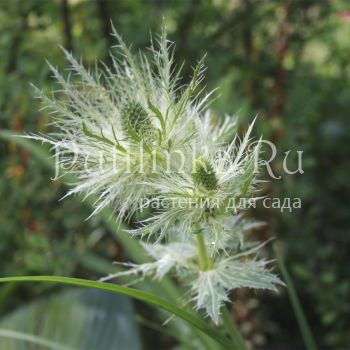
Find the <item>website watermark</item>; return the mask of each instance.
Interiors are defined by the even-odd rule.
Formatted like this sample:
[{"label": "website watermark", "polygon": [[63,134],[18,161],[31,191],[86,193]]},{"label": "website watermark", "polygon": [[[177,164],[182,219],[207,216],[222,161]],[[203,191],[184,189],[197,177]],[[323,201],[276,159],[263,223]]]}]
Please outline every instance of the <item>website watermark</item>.
[{"label": "website watermark", "polygon": [[300,209],[302,205],[301,198],[297,197],[292,198],[290,197],[281,198],[275,197],[274,198],[268,197],[251,198],[245,197],[230,197],[222,201],[217,198],[211,198],[207,197],[203,198],[190,198],[180,197],[174,198],[144,198],[140,203],[139,207],[141,212],[148,208],[155,210],[167,210],[172,208],[183,209],[199,209],[205,212],[211,213],[212,211],[224,213],[232,212],[236,214],[243,210],[251,208],[256,208],[259,206],[269,209],[277,209],[281,212],[287,211],[291,212],[295,209]]},{"label": "website watermark", "polygon": [[[152,174],[156,174],[160,172],[167,174],[177,173],[175,174],[195,173],[199,156],[203,159],[212,159],[213,163],[217,163],[220,165],[215,167],[215,172],[218,176],[228,171],[228,169],[234,171],[239,168],[239,162],[250,156],[253,160],[253,174],[257,174],[263,171],[272,179],[277,180],[282,179],[282,175],[277,173],[273,166],[273,164],[277,158],[282,159],[282,170],[285,174],[292,175],[303,174],[303,151],[299,150],[295,151],[290,150],[286,151],[281,155],[278,155],[277,148],[271,141],[265,140],[260,140],[250,144],[245,154],[237,154],[229,148],[221,149],[212,154],[209,147],[203,146],[197,149],[195,145],[189,150],[159,148],[155,146],[151,147],[141,141],[138,147],[126,148],[124,152],[113,146],[106,146],[88,151],[78,143],[70,143],[68,148],[65,142],[57,143],[55,150],[55,180],[59,177],[62,170],[67,171],[74,169],[79,169],[87,174],[107,170],[118,174],[121,170],[125,173]],[[296,164],[293,162],[294,169],[291,169],[290,159],[292,156],[296,157]],[[256,152],[256,147],[264,147],[268,149],[263,152]],[[203,162],[204,168],[207,164]]]}]

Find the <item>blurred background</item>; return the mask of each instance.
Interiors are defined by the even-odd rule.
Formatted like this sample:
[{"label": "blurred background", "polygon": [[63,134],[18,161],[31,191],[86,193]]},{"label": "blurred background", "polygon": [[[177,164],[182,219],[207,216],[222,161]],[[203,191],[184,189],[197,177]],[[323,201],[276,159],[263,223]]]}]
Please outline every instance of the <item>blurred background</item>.
[{"label": "blurred background", "polygon": [[[150,33],[159,31],[164,20],[171,40],[176,41],[176,62],[186,61],[184,75],[189,75],[194,64],[207,52],[206,83],[209,89],[218,86],[220,97],[211,106],[219,115],[239,113],[242,129],[258,114],[257,135],[274,142],[278,148],[274,169],[283,179],[271,181],[267,191],[271,196],[301,198],[302,208],[282,212],[278,209],[259,209],[251,214],[268,222],[267,230],[258,234],[276,237],[319,348],[330,349],[350,348],[350,288],[349,267],[350,237],[349,232],[350,156],[350,3],[346,0],[323,1],[301,0],[117,0],[113,1],[95,0],[0,0],[0,256],[1,276],[51,274],[95,279],[115,270],[111,263],[116,260],[135,260],[129,250],[118,238],[118,229],[104,216],[85,220],[91,212],[89,204],[72,197],[59,202],[67,188],[63,180],[52,182],[53,173],[52,164],[45,160],[45,155],[25,144],[11,141],[9,133],[47,132],[49,117],[34,98],[30,82],[48,91],[54,85],[45,59],[64,70],[67,65],[59,46],[63,46],[89,66],[102,59],[109,65],[108,48],[116,43],[110,35],[110,20],[135,51],[149,46]],[[304,345],[286,290],[277,295],[242,291],[234,294],[233,312],[246,338],[256,349],[302,349]],[[28,286],[10,284],[0,286],[0,317],[7,325],[19,318],[19,322],[25,323],[25,316],[36,320],[35,311],[25,313],[22,308],[44,303],[47,298],[57,298],[57,287],[41,284]],[[131,317],[129,331],[142,340],[132,345],[122,345],[119,349],[148,348],[173,349],[178,343],[169,335],[156,333],[155,326],[145,325],[145,318],[159,324],[158,316],[144,304],[131,304],[122,311]],[[297,150],[303,151],[303,174],[289,175],[282,171],[283,158],[289,149],[295,155]],[[64,305],[80,297],[76,293],[67,298],[66,289],[63,296]],[[291,155],[288,163],[291,170],[297,169],[296,158]],[[94,294],[83,298],[97,299]]]}]

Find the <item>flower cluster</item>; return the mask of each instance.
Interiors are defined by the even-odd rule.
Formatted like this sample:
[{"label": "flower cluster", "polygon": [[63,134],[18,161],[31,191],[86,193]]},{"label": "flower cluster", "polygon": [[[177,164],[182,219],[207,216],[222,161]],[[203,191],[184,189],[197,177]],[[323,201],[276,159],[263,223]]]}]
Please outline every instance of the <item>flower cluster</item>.
[{"label": "flower cluster", "polygon": [[113,207],[119,217],[127,220],[137,211],[143,209],[146,203],[155,205],[150,217],[140,222],[137,228],[129,231],[134,236],[146,237],[148,242],[142,245],[155,262],[139,265],[133,265],[126,271],[107,278],[112,278],[124,274],[138,274],[158,279],[167,274],[172,274],[189,286],[191,299],[197,309],[204,309],[214,322],[218,322],[221,306],[228,298],[229,290],[244,287],[276,290],[276,285],[283,283],[266,266],[268,262],[257,258],[257,252],[264,245],[247,240],[247,232],[259,224],[244,219],[241,207],[232,204],[243,198],[255,199],[256,186],[259,181],[256,177],[259,149],[259,143],[251,140],[252,123],[242,139],[237,135],[237,124],[235,118],[227,116],[221,121],[208,109],[211,93],[204,94],[201,85],[204,70],[203,59],[199,61],[193,72],[193,76],[187,84],[181,84],[180,69],[175,68],[172,42],[166,40],[165,30],[157,41],[157,48],[152,44],[150,51],[151,59],[146,55],[133,56],[118,34],[113,32],[119,43],[117,47],[118,55],[112,55],[113,67],[105,66],[94,74],[88,71],[65,50],[65,55],[70,63],[72,76],[64,79],[54,67],[50,66],[61,88],[51,97],[37,90],[44,104],[54,115],[53,121],[56,131],[48,136],[29,136],[53,145],[62,168],[76,176],[77,182],[67,195],[83,192],[86,196],[96,195],[98,199],[93,215],[107,206]]}]

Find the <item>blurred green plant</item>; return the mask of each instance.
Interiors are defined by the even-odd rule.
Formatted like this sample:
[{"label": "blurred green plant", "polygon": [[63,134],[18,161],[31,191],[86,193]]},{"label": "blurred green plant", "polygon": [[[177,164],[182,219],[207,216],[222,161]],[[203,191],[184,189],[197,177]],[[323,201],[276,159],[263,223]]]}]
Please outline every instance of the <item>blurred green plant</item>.
[{"label": "blurred green plant", "polygon": [[[348,206],[349,191],[349,123],[350,97],[348,48],[350,44],[349,4],[347,0],[325,1],[254,1],[250,0],[234,1],[103,1],[57,0],[48,2],[37,0],[0,1],[0,26],[2,34],[0,41],[0,130],[9,129],[13,132],[44,132],[48,117],[38,106],[31,93],[28,82],[41,86],[51,85],[48,68],[44,63],[44,58],[62,66],[59,43],[86,59],[85,63],[92,64],[96,59],[107,58],[107,48],[111,44],[109,20],[138,48],[148,41],[149,30],[157,31],[164,15],[172,39],[180,43],[176,59],[179,63],[185,59],[191,64],[206,51],[209,69],[207,79],[209,87],[219,85],[222,98],[214,106],[217,111],[239,111],[243,119],[259,113],[258,124],[265,137],[279,144],[279,155],[275,165],[277,170],[281,168],[283,152],[290,149],[304,151],[304,174],[300,176],[283,176],[283,180],[273,182],[269,192],[279,196],[302,197],[303,209],[289,213],[260,213],[264,220],[268,219],[271,231],[285,242],[285,261],[299,294],[302,307],[313,328],[320,348],[340,348],[350,343],[348,327],[350,320],[350,284],[347,263],[350,243]],[[77,204],[73,198],[57,203],[64,193],[59,183],[51,183],[52,170],[38,166],[33,151],[23,149],[8,140],[0,144],[0,259],[3,275],[52,274],[97,277],[110,272],[108,264],[114,260],[123,260],[126,254],[114,240],[109,226],[98,219],[83,221],[90,213],[88,208]],[[238,305],[233,305],[239,323],[247,328],[260,325],[263,339],[247,336],[257,347],[301,347],[295,323],[289,316],[290,305],[286,293],[277,297],[266,295],[254,315],[246,309],[239,314]],[[24,302],[52,291],[42,283],[23,290],[12,283],[0,288],[0,312],[5,312]],[[48,262],[39,269],[28,257],[33,256],[37,259],[44,255]],[[50,247],[44,252],[43,245],[32,241],[47,241]],[[239,296],[243,303],[250,298],[249,294]]]},{"label": "blurred green plant", "polygon": [[22,307],[0,320],[0,348],[9,350],[28,349],[44,350],[48,348],[57,349],[79,349],[96,348],[111,349],[115,348],[135,350],[142,349],[140,336],[137,327],[131,302],[127,298],[110,293],[92,290],[67,289],[54,294],[47,298],[32,302]]},{"label": "blurred green plant", "polygon": [[109,283],[64,277],[50,276],[28,276],[26,277],[16,277],[0,278],[0,282],[53,282],[78,286],[98,289],[112,292],[131,297],[146,302],[164,309],[184,320],[194,327],[206,334],[223,346],[228,349],[232,348],[232,344],[220,331],[213,328],[207,323],[199,318],[195,315],[185,311],[182,307],[180,308],[162,298],[159,297],[154,294],[147,293],[143,291],[120,286]]}]

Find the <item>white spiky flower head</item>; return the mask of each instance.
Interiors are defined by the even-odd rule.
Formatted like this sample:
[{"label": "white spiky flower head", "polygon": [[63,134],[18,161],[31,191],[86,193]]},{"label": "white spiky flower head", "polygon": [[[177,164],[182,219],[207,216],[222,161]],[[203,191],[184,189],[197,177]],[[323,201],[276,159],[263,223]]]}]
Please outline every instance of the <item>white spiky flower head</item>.
[{"label": "white spiky flower head", "polygon": [[256,253],[264,244],[254,243],[247,240],[247,232],[258,224],[244,219],[241,199],[256,200],[255,191],[259,181],[256,176],[259,143],[253,143],[251,137],[253,122],[241,141],[237,135],[237,119],[227,116],[221,124],[207,108],[210,93],[200,97],[202,90],[199,86],[203,78],[203,60],[194,68],[193,77],[187,85],[180,85],[180,72],[175,72],[172,46],[163,32],[158,41],[158,49],[151,45],[151,60],[141,53],[139,57],[134,57],[117,33],[119,56],[112,55],[113,67],[107,67],[92,73],[65,51],[65,55],[70,63],[71,75],[65,80],[55,67],[50,67],[60,86],[58,99],[54,93],[52,98],[37,90],[45,105],[54,115],[53,124],[57,129],[48,136],[28,136],[41,141],[50,143],[55,149],[61,166],[69,173],[76,175],[78,181],[67,195],[80,192],[98,197],[94,214],[107,206],[112,206],[120,216],[130,215],[145,205],[158,203],[157,210],[131,234],[156,238],[156,243],[143,245],[155,262],[133,266],[123,274],[138,274],[159,279],[169,273],[175,274],[178,278],[189,285],[189,298],[195,305],[195,309],[203,309],[214,322],[218,322],[221,306],[227,299],[231,289],[243,287],[269,289],[274,290],[281,281],[266,268],[267,261],[256,258]]},{"label": "white spiky flower head", "polygon": [[[189,146],[188,141],[195,132],[195,121],[206,104],[210,94],[200,98],[198,88],[203,78],[203,58],[194,69],[193,76],[189,83],[183,86],[179,83],[181,69],[175,72],[172,43],[167,40],[165,30],[157,40],[158,48],[150,46],[151,60],[142,54],[134,57],[119,35],[114,30],[114,35],[120,44],[116,46],[119,56],[111,55],[113,62],[113,68],[106,67],[93,73],[86,69],[65,50],[65,55],[70,64],[71,75],[65,80],[57,69],[50,65],[53,74],[60,85],[60,98],[50,97],[36,89],[45,106],[54,116],[53,124],[56,128],[55,132],[47,136],[33,136],[31,137],[53,145],[62,168],[78,177],[78,182],[67,195],[83,192],[87,195],[93,194],[99,196],[94,214],[107,206],[113,206],[122,217],[127,211],[130,215],[136,211],[142,199],[154,193],[154,189],[145,183],[151,179],[156,180],[165,167],[169,167],[168,154],[178,152],[187,154]],[[176,167],[176,157],[173,157],[170,167]]]},{"label": "white spiky flower head", "polygon": [[[197,136],[191,144],[192,156],[183,167],[184,171],[167,173],[152,184],[153,179],[149,179],[149,185],[157,189],[158,194],[154,199],[154,206],[159,208],[158,213],[142,222],[143,226],[130,232],[141,236],[150,235],[156,235],[158,239],[162,239],[173,225],[178,226],[184,235],[192,235],[194,227],[198,226],[207,233],[207,237],[211,244],[211,250],[224,249],[225,234],[232,229],[230,225],[232,214],[237,214],[243,205],[247,203],[246,199],[250,199],[250,203],[257,199],[253,197],[249,198],[259,181],[256,177],[259,147],[259,143],[251,143],[251,132],[254,122],[250,125],[241,143],[237,136],[228,144],[224,143],[225,128],[230,124],[226,121],[220,126],[212,127],[206,117],[203,122],[198,118],[197,123]],[[235,126],[234,121],[230,126]]]},{"label": "white spiky flower head", "polygon": [[267,268],[268,261],[257,258],[257,253],[267,242],[260,244],[247,240],[247,232],[262,224],[243,218],[244,203],[253,203],[260,197],[255,197],[256,187],[259,182],[256,176],[256,169],[260,143],[251,142],[252,123],[241,141],[237,136],[229,143],[225,142],[227,120],[221,125],[214,126],[209,122],[210,117],[206,116],[203,120],[196,120],[197,130],[196,137],[191,144],[192,150],[196,147],[193,163],[189,160],[184,167],[184,171],[165,174],[154,184],[150,179],[150,185],[157,189],[158,194],[152,201],[158,204],[156,213],[141,223],[142,227],[129,231],[133,234],[147,237],[155,235],[157,244],[145,244],[146,251],[156,261],[141,265],[132,265],[130,270],[116,275],[109,276],[107,279],[127,274],[139,274],[143,277],[148,276],[159,279],[169,272],[189,285],[189,301],[194,302],[196,309],[204,309],[206,314],[216,323],[218,323],[222,305],[229,300],[228,294],[232,289],[244,287],[277,291],[276,285],[283,285],[282,281]]}]

